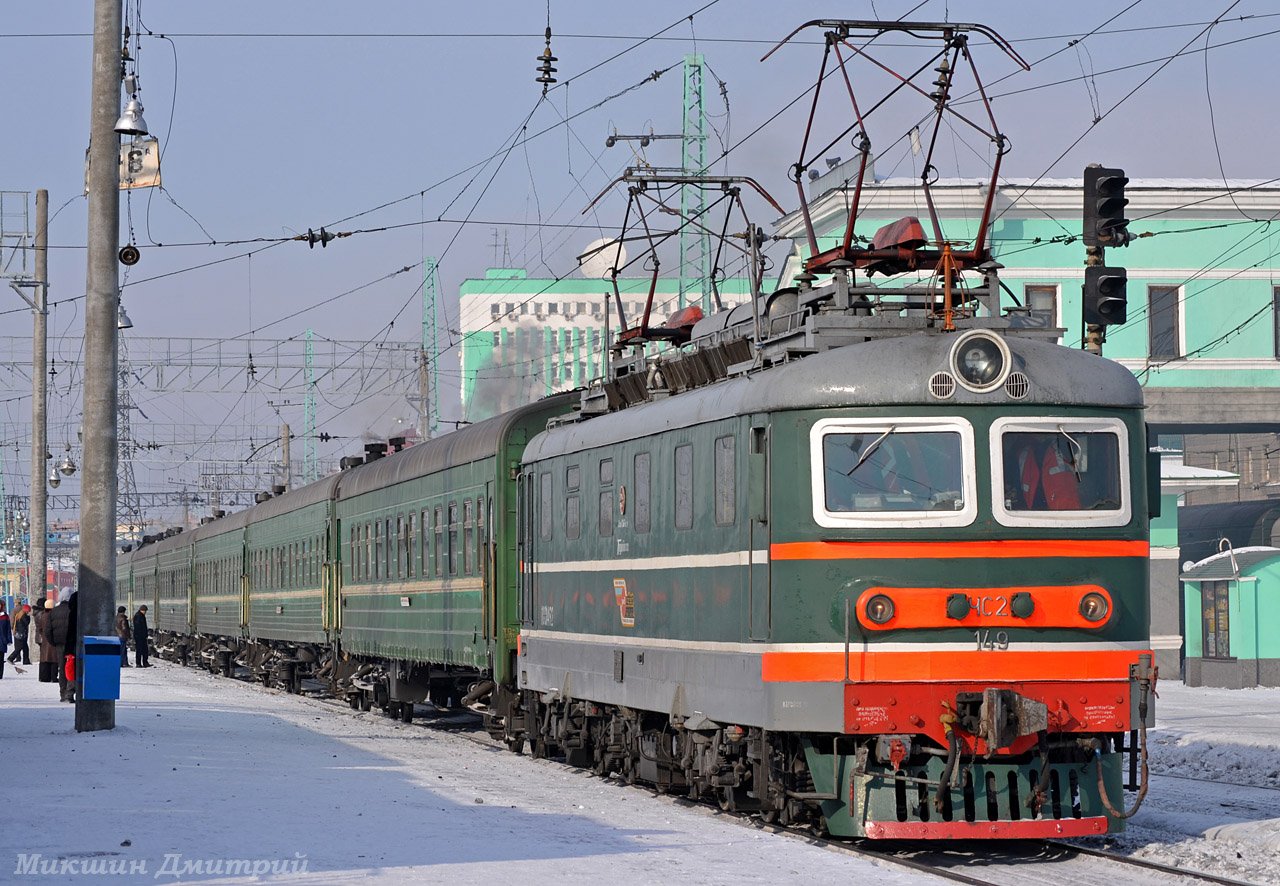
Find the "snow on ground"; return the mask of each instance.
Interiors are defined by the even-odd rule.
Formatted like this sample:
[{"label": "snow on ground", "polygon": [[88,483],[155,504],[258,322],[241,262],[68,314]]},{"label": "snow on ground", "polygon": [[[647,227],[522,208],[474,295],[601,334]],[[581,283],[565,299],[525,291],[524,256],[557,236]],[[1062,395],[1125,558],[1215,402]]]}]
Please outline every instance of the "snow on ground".
[{"label": "snow on ground", "polygon": [[1152,771],[1260,786],[1280,787],[1280,689],[1261,688],[1240,690],[1226,690],[1162,683],[1157,685],[1156,716],[1160,726],[1150,734]]},{"label": "snow on ground", "polygon": [[[1187,687],[1180,683],[1161,682],[1156,707],[1157,727],[1149,731],[1151,785],[1144,803],[1124,834],[1104,840],[1081,840],[1084,845],[1101,846],[1136,857],[1259,884],[1280,884],[1280,689],[1231,690]],[[1129,794],[1127,808],[1131,808],[1135,795]]]},{"label": "snow on ground", "polygon": [[75,734],[72,705],[58,703],[56,685],[38,684],[33,667],[19,676],[9,667],[0,686],[0,757],[8,816],[0,827],[0,883],[132,883],[451,884],[607,882],[612,886],[690,881],[702,884],[771,884],[800,881],[872,883],[894,886],[942,881],[821,849],[793,837],[768,834],[613,785],[560,765],[517,756],[464,735],[405,725],[319,700],[286,695],[161,662],[149,670],[126,670],[115,731]]}]

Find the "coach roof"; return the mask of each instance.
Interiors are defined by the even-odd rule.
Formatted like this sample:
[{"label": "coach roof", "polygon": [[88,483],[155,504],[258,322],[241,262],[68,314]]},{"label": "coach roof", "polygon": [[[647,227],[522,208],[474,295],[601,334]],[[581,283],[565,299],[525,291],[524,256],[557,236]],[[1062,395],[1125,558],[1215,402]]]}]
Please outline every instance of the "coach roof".
[{"label": "coach roof", "polygon": [[488,419],[349,470],[341,475],[337,498],[344,500],[460,465],[468,464],[494,456],[516,426],[533,416],[559,405],[566,411],[577,398],[578,394],[560,394]]}]

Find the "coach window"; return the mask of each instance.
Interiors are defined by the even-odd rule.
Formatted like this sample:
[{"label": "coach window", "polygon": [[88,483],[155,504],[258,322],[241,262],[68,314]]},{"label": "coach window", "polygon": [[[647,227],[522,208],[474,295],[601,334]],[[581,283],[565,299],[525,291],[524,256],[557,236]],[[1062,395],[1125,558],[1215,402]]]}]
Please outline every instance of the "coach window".
[{"label": "coach window", "polygon": [[715,520],[717,525],[732,525],[736,518],[736,487],[735,438],[731,436],[724,436],[715,439]]},{"label": "coach window", "polygon": [[408,524],[404,515],[397,515],[397,577],[403,580],[407,577],[409,546],[407,531]]},{"label": "coach window", "polygon": [[363,577],[366,582],[373,580],[374,560],[372,523],[366,520],[363,537],[364,541],[362,560]]},{"label": "coach window", "polygon": [[540,537],[543,542],[552,540],[553,522],[552,499],[552,477],[549,472],[545,472],[540,475]]},{"label": "coach window", "polygon": [[834,528],[965,526],[974,522],[977,512],[973,426],[961,418],[904,418],[822,419],[811,430],[810,449],[813,517],[818,526]]},{"label": "coach window", "polygon": [[566,538],[571,539],[579,539],[581,530],[581,519],[579,489],[580,485],[580,468],[574,464],[566,469],[566,509],[565,520]]},{"label": "coach window", "polygon": [[693,448],[691,444],[684,444],[676,447],[674,454],[675,480],[675,528],[679,530],[691,529],[693,524]]},{"label": "coach window", "polygon": [[381,518],[373,522],[374,530],[374,561],[373,568],[374,572],[372,577],[374,581],[381,581],[385,575],[386,542],[384,522]]},{"label": "coach window", "polygon": [[634,472],[634,494],[635,498],[634,513],[634,528],[637,533],[648,533],[651,527],[650,506],[650,453],[639,453],[634,456],[633,464]]},{"label": "coach window", "polygon": [[443,547],[444,531],[442,516],[442,508],[439,506],[435,506],[433,516],[433,521],[435,542],[432,555],[433,559],[433,575],[438,578],[442,575],[441,568],[441,551]]},{"label": "coach window", "polygon": [[448,507],[448,544],[447,557],[448,571],[450,575],[457,575],[458,567],[457,559],[458,537],[458,522],[459,514],[457,502],[449,502]]},{"label": "coach window", "polygon": [[418,560],[418,543],[419,539],[417,527],[417,512],[411,512],[408,516],[406,531],[408,542],[406,546],[407,552],[406,556],[407,562],[407,578],[414,578]]},{"label": "coach window", "polygon": [[384,551],[383,576],[384,580],[392,580],[395,576],[395,564],[397,556],[397,537],[394,532],[393,519],[389,516],[383,520],[386,545]]},{"label": "coach window", "polygon": [[599,510],[598,529],[600,537],[608,537],[613,535],[613,508],[614,494],[612,489],[613,477],[613,459],[606,459],[599,462]]},{"label": "coach window", "polygon": [[422,555],[418,574],[428,580],[431,575],[431,512],[422,507],[419,525],[419,532],[421,536],[419,543],[419,551]]},{"label": "coach window", "polygon": [[475,514],[474,502],[470,500],[463,500],[463,528],[464,532],[463,551],[463,569],[465,576],[474,574]]},{"label": "coach window", "polygon": [[1123,421],[1111,418],[997,418],[991,429],[991,453],[996,454],[992,472],[993,513],[1000,524],[1010,526],[1127,526],[1131,516],[1127,435]]}]

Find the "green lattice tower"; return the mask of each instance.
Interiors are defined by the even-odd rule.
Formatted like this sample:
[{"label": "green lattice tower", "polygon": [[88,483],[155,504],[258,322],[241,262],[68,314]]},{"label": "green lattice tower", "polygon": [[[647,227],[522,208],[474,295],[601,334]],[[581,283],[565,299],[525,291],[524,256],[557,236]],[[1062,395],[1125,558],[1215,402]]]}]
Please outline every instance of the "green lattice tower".
[{"label": "green lattice tower", "polygon": [[316,417],[316,406],[313,331],[307,328],[305,335],[305,373],[304,418],[305,431],[304,442],[304,485],[318,480],[318,457]]},{"label": "green lattice tower", "polygon": [[[685,174],[705,174],[707,163],[705,106],[703,98],[704,66],[703,56],[699,54],[686,55],[684,66],[682,149],[682,169]],[[679,305],[698,304],[705,313],[710,313],[711,307],[709,282],[711,254],[709,236],[686,221],[680,231]],[[684,185],[681,189],[681,212],[684,219],[695,218],[704,225],[705,192],[699,187]]]},{"label": "green lattice tower", "polygon": [[437,435],[439,423],[439,358],[437,308],[437,258],[427,257],[424,261],[423,307],[422,330],[423,334],[422,357],[424,363],[425,377],[430,381],[422,393],[427,402],[419,404],[419,414],[426,412],[426,438],[433,438]]}]

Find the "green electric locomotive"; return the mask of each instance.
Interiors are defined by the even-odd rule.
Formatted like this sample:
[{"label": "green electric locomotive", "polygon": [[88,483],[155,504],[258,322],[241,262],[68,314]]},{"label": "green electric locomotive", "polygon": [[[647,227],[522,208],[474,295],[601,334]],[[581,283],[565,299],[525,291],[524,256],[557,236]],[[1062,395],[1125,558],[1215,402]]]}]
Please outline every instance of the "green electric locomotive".
[{"label": "green electric locomotive", "polygon": [[[1081,836],[1122,828],[1122,743],[1149,718],[1148,523],[1158,476],[1149,468],[1141,391],[1132,374],[1114,362],[1060,346],[1025,313],[931,319],[902,293],[856,294],[838,274],[823,287],[781,291],[752,310],[699,322],[690,345],[600,388],[580,412],[532,440],[524,455],[525,522],[519,705],[500,716],[506,738],[584,765],[839,835],[880,838]],[[695,382],[694,361],[713,370]],[[757,329],[788,332],[756,338]]]}]

